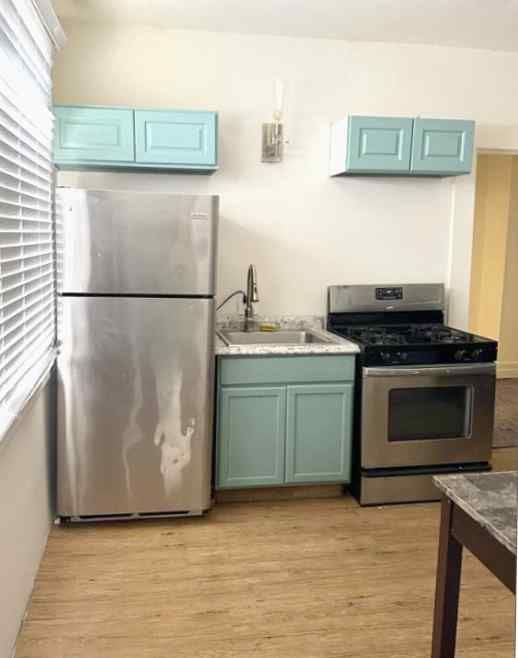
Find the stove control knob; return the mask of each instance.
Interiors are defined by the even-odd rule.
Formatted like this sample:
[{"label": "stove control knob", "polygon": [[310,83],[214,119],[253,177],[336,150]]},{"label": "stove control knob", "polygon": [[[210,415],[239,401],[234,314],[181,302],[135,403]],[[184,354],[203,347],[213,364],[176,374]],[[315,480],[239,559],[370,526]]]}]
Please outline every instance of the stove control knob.
[{"label": "stove control knob", "polygon": [[400,359],[401,362],[406,362],[408,359],[408,353],[406,352],[400,352],[398,355]]},{"label": "stove control knob", "polygon": [[454,354],[454,359],[457,361],[467,361],[469,358],[469,354],[467,350],[465,349],[459,349],[461,350],[457,350]]},{"label": "stove control knob", "polygon": [[392,357],[391,353],[387,352],[380,352],[380,356],[382,361],[385,363],[391,363],[392,359]]},{"label": "stove control knob", "polygon": [[480,359],[483,355],[483,350],[479,348],[476,348],[472,353],[472,360],[475,360],[473,361]]}]

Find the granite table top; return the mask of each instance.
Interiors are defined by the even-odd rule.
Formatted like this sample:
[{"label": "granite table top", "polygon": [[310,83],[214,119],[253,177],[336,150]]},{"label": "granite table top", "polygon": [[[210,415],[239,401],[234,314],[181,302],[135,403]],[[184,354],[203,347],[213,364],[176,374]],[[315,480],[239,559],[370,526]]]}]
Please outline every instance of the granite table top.
[{"label": "granite table top", "polygon": [[445,495],[482,526],[498,541],[513,553],[517,554],[517,508],[518,486],[518,472],[460,474],[434,476],[434,483]]},{"label": "granite table top", "polygon": [[[354,355],[359,352],[358,346],[352,342],[323,330],[323,319],[317,316],[257,316],[256,322],[272,322],[278,325],[283,330],[299,330],[308,329],[323,337],[332,338],[333,342],[329,343],[310,343],[298,345],[261,344],[245,345],[226,345],[216,332],[215,345],[215,355],[220,356],[274,356],[344,354]],[[241,329],[243,324],[243,317],[230,316],[224,320],[217,321],[216,329]]]}]

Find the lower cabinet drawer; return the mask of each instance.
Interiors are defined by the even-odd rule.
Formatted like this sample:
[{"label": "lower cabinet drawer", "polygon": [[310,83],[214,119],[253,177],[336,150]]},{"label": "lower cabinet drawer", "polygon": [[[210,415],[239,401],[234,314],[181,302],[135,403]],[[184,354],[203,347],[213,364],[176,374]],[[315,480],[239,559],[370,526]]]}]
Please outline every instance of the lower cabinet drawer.
[{"label": "lower cabinet drawer", "polygon": [[221,386],[241,384],[280,384],[349,381],[354,380],[355,357],[338,355],[320,356],[242,357],[229,357],[220,359],[220,382]]}]

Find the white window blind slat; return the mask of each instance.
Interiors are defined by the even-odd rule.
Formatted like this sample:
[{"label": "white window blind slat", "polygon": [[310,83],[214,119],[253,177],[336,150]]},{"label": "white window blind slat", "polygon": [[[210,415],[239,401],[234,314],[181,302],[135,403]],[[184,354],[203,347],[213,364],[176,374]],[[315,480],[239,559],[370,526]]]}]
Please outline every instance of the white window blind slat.
[{"label": "white window blind slat", "polygon": [[0,0],[0,440],[6,418],[13,418],[52,362],[55,347],[55,253],[52,208],[52,154],[53,118],[50,108],[52,45],[47,32],[31,0]]},{"label": "white window blind slat", "polygon": [[21,127],[21,121],[17,126],[15,121],[11,119],[7,113],[0,111],[0,129],[7,139],[15,142],[20,139],[25,145],[33,151],[39,154],[44,158],[48,157],[49,153],[47,148],[38,137],[38,133],[36,129],[31,133],[28,132],[26,128]]},{"label": "white window blind slat", "polygon": [[[35,202],[33,198],[29,195],[25,195],[21,190],[18,194],[18,199],[14,201],[13,197],[9,198],[8,194],[10,190],[2,189],[0,185],[0,209],[4,206],[8,206],[15,207],[19,209],[39,210],[49,210],[51,205],[50,201],[39,201]],[[29,201],[27,201],[20,197],[28,197]],[[11,216],[15,217],[18,215],[14,214]]]},{"label": "white window blind slat", "polygon": [[[13,300],[5,305],[2,310],[9,308],[18,303],[18,305],[15,309],[5,314],[4,321],[6,325],[20,314],[32,308],[43,300],[53,299],[54,298],[53,294],[43,294],[39,297],[35,297],[29,302],[23,303],[24,297],[23,295],[13,299]],[[43,290],[44,286],[40,289]]]},{"label": "white window blind slat", "polygon": [[[1,244],[0,242],[0,251],[4,249],[9,249],[21,246],[20,242],[10,242],[12,243]],[[26,247],[34,247],[41,246],[42,243],[39,241],[35,241],[31,242],[25,242],[22,244]],[[0,258],[0,263],[1,261],[1,256]],[[0,267],[0,271],[1,273],[1,269]]]},{"label": "white window blind slat", "polygon": [[27,175],[36,177],[35,178],[40,182],[44,184],[49,184],[51,181],[51,175],[50,171],[40,170],[34,167],[29,163],[19,159],[18,157],[12,157],[10,153],[5,149],[0,149],[0,166],[8,167],[9,171],[14,173],[18,170],[23,170]]},{"label": "white window blind slat", "polygon": [[[8,193],[11,193],[11,200],[13,197],[12,195],[22,195],[31,199],[36,202],[36,206],[39,210],[40,205],[39,201],[46,206],[50,205],[50,198],[46,198],[36,193],[33,193],[29,188],[29,186],[25,186],[20,180],[18,187],[14,187],[10,185],[3,183],[1,175],[0,176],[0,189]],[[0,202],[3,200],[1,195],[0,197]]]},{"label": "white window blind slat", "polygon": [[[0,109],[0,125],[5,132],[10,134],[12,138],[21,138],[28,146],[44,155],[49,151],[48,144],[45,143],[45,130],[51,129],[53,124],[52,116],[47,117],[41,116],[39,124],[14,109],[10,107],[10,99],[0,90]],[[42,125],[49,123],[44,128],[42,131]]]},{"label": "white window blind slat", "polygon": [[21,321],[14,325],[8,333],[14,337],[10,341],[6,341],[2,349],[0,349],[0,360],[6,355],[17,354],[18,347],[20,346],[20,337],[26,339],[39,331],[42,325],[49,321],[44,316],[46,311],[52,302],[37,309],[31,314],[26,317],[23,322]]},{"label": "white window blind slat", "polygon": [[[45,320],[43,316],[47,313],[49,306],[53,304],[52,299],[45,304],[40,305],[30,316],[30,320],[33,326],[38,326],[41,324],[41,320]],[[10,343],[6,343],[6,344],[0,353],[1,356],[8,351],[11,347],[11,345],[16,345],[17,341],[13,339]],[[17,322],[9,332],[13,334],[20,328],[21,324]],[[28,327],[24,327],[24,331],[28,332],[27,331]]]},{"label": "white window blind slat", "polygon": [[0,378],[0,389],[4,389],[4,392],[9,396],[9,385],[14,379],[16,384],[18,374],[21,371],[26,372],[29,368],[33,368],[34,364],[30,362],[35,344],[38,345],[44,336],[53,341],[54,327],[52,322],[49,320],[39,325],[37,330],[33,331],[31,335],[24,336],[24,341],[18,343],[12,349],[10,353],[4,355],[0,360],[2,367]]},{"label": "white window blind slat", "polygon": [[50,319],[49,319],[35,327],[25,329],[23,333],[23,340],[11,343],[10,347],[0,360],[2,364],[2,375],[0,375],[0,387],[3,386],[8,382],[9,376],[5,371],[14,368],[19,367],[19,358],[24,355],[25,350],[30,352],[30,348],[43,336],[47,335],[52,326]]},{"label": "white window blind slat", "polygon": [[0,140],[2,143],[3,150],[10,153],[16,163],[16,156],[18,156],[18,162],[22,159],[27,159],[31,166],[36,165],[39,170],[40,168],[43,172],[52,170],[48,164],[49,160],[41,156],[35,151],[25,145],[21,139],[14,140],[4,134],[0,127]]},{"label": "white window blind slat", "polygon": [[40,181],[33,178],[26,177],[25,175],[21,173],[15,174],[11,171],[9,171],[0,166],[0,178],[6,181],[12,185],[12,184],[17,182],[21,182],[21,184],[26,185],[40,192],[47,193],[47,188]]},{"label": "white window blind slat", "polygon": [[[0,387],[3,397],[8,397],[10,392],[12,382],[16,383],[33,367],[30,363],[38,360],[33,357],[37,356],[40,357],[48,353],[48,342],[53,340],[55,331],[52,323],[48,322],[46,326],[42,327],[40,332],[32,337],[23,347],[19,347],[10,359],[5,359],[6,366],[2,365],[2,373],[0,376]],[[16,359],[22,355],[25,350],[27,358],[23,360],[21,368],[17,364]]]},{"label": "white window blind slat", "polygon": [[[41,217],[42,218],[36,217],[30,217],[19,214],[16,218],[20,221],[32,223],[38,223],[44,225],[52,225],[52,220]],[[14,217],[0,213],[0,220],[5,220],[12,221]]]},{"label": "white window blind slat", "polygon": [[[6,265],[11,264],[18,263],[20,258],[16,257],[12,257],[10,258],[6,258],[2,259],[2,261],[4,265],[4,271]],[[50,255],[53,259],[54,257],[54,252],[51,248],[49,251],[43,251],[38,254],[40,256],[45,256]],[[30,260],[29,256],[27,260]]]},{"label": "white window blind slat", "polygon": [[[51,88],[50,67],[50,59],[46,60],[48,55],[38,48],[37,41],[34,36],[38,29],[30,29],[36,27],[30,18],[29,4],[23,0],[4,0],[0,5],[0,29],[3,35],[24,65],[31,72],[35,83],[42,88],[45,92],[49,92]],[[25,22],[28,18],[29,24]]]},{"label": "white window blind slat", "polygon": [[7,285],[4,280],[2,287],[3,294],[7,293],[20,288],[24,289],[32,283],[40,281],[43,279],[42,275],[39,271],[37,274],[27,277],[22,276],[23,278],[21,281],[11,285]]}]

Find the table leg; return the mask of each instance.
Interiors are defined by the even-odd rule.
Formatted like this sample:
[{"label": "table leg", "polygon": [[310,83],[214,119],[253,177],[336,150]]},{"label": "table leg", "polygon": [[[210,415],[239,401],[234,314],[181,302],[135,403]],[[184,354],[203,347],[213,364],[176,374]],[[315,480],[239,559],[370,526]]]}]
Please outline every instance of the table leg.
[{"label": "table leg", "polygon": [[441,518],[435,600],[432,648],[432,658],[454,658],[455,652],[459,596],[462,560],[462,545],[452,536],[451,527],[454,505],[448,497],[443,497],[441,507]]}]

